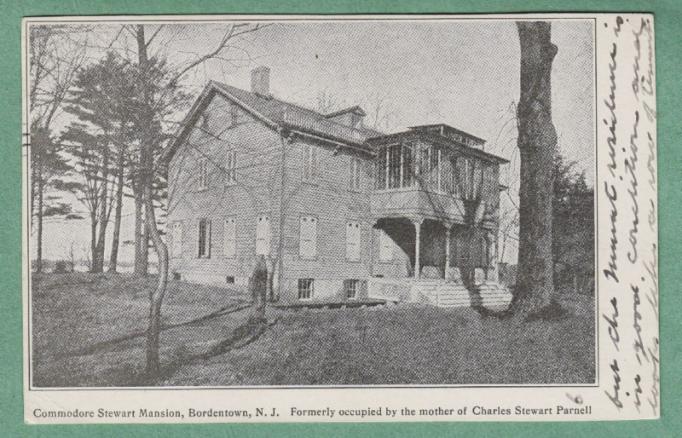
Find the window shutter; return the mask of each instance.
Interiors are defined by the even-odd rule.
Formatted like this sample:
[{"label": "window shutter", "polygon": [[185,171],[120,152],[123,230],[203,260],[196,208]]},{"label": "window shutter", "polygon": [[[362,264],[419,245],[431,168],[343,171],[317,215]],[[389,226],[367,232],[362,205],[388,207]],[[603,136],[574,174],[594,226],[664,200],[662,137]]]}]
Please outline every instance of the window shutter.
[{"label": "window shutter", "polygon": [[355,159],[355,168],[356,166],[355,173],[355,190],[359,190],[361,186],[360,182],[362,165],[361,161],[359,159]]},{"label": "window shutter", "polygon": [[356,170],[355,168],[356,164],[355,159],[351,158],[350,161],[350,168],[349,185],[350,189],[355,189],[355,176]]},{"label": "window shutter", "polygon": [[310,145],[312,158],[311,163],[311,177],[315,178],[316,177],[317,177],[319,173],[318,164],[318,159],[317,148],[313,146],[311,146]]},{"label": "window shutter", "polygon": [[199,161],[199,189],[203,189],[208,187],[208,166],[207,159],[202,157]]},{"label": "window shutter", "polygon": [[315,176],[316,172],[315,168],[316,164],[316,152],[314,146],[309,145],[305,145],[304,150],[304,179],[311,180]]},{"label": "window shutter", "polygon": [[268,216],[262,216],[257,219],[256,236],[256,255],[269,255],[270,251],[270,220]]},{"label": "window shutter", "polygon": [[182,222],[176,222],[173,227],[173,249],[172,253],[174,257],[182,257]]},{"label": "window shutter", "polygon": [[207,225],[206,242],[206,257],[210,259],[211,253],[211,220],[206,220]]},{"label": "window shutter", "polygon": [[361,163],[360,159],[356,158],[350,158],[350,181],[349,185],[352,190],[359,190],[360,188],[361,167]]},{"label": "window shutter", "polygon": [[300,232],[299,255],[303,258],[313,258],[316,256],[317,238],[317,219],[313,217],[301,217],[300,222]]},{"label": "window shutter", "polygon": [[236,151],[228,151],[226,155],[226,161],[225,170],[226,168],[225,176],[225,180],[227,184],[232,184],[236,182],[237,155]]},{"label": "window shutter", "polygon": [[389,261],[393,259],[393,243],[391,239],[388,235],[384,230],[380,230],[380,252],[379,256],[381,261]]},{"label": "window shutter", "polygon": [[224,244],[223,248],[225,257],[235,257],[236,253],[236,224],[234,218],[227,218],[224,223]]},{"label": "window shutter", "polygon": [[348,222],[346,228],[346,256],[349,261],[360,261],[360,245],[361,229],[359,223],[355,222]]}]

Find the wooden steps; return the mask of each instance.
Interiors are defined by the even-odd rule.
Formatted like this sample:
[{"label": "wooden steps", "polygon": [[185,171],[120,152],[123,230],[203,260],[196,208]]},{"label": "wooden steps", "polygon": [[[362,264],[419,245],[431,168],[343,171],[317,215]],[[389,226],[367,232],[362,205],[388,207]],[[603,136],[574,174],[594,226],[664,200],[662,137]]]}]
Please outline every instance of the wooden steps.
[{"label": "wooden steps", "polygon": [[507,309],[511,303],[512,295],[510,291],[497,283],[484,283],[477,288],[476,292],[477,298],[481,301],[477,304],[489,310],[496,311],[502,311]]},{"label": "wooden steps", "polygon": [[420,298],[419,301],[424,301],[439,307],[471,307],[471,297],[469,291],[461,284],[439,280],[435,281],[419,281],[412,284],[412,296]]},{"label": "wooden steps", "polygon": [[490,310],[497,311],[501,311],[507,309],[511,301],[512,296],[509,290],[496,283],[484,283],[475,290],[470,291],[462,284],[451,282],[447,282],[440,280],[424,280],[412,283],[411,297],[413,301],[428,303],[440,307],[483,307]]}]

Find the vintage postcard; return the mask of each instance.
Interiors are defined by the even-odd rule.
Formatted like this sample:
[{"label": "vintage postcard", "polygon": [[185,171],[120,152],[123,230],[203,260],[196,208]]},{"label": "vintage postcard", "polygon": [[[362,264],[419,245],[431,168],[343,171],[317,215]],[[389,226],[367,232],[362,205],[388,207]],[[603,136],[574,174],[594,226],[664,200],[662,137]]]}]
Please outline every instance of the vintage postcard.
[{"label": "vintage postcard", "polygon": [[25,422],[56,423],[457,421],[561,421],[659,418],[656,124],[654,19],[648,14],[527,14],[519,15],[422,15],[35,17],[23,21],[24,175],[23,256]]}]

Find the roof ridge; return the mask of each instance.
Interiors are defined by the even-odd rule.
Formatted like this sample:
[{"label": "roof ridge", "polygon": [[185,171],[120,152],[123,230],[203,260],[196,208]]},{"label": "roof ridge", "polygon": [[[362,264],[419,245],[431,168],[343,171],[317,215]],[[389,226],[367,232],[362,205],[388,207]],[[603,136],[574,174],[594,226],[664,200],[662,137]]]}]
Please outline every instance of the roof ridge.
[{"label": "roof ridge", "polygon": [[[218,81],[211,80],[209,81],[227,89],[228,93],[232,89],[238,90],[240,92],[247,93],[258,97],[264,99],[277,102],[284,105],[292,107],[299,110],[305,111],[318,118],[319,121],[326,123],[331,123],[346,129],[350,129],[356,131],[360,134],[370,137],[377,133],[381,136],[383,133],[374,129],[364,127],[360,128],[347,125],[330,119],[324,114],[306,107],[300,104],[291,102],[275,97],[272,95],[266,97],[253,92]],[[360,108],[358,104],[356,106],[347,108],[350,109],[356,107]]]}]

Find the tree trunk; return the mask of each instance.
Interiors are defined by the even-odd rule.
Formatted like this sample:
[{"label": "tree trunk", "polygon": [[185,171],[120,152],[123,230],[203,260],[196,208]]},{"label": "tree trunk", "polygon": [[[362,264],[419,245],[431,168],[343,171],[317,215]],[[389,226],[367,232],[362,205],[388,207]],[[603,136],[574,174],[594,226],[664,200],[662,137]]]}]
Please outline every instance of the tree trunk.
[{"label": "tree trunk", "polygon": [[112,245],[108,272],[117,272],[117,261],[120,237],[120,231],[122,215],[123,194],[124,178],[124,152],[121,150],[118,162],[118,169],[116,193],[116,205],[114,225],[112,240]]},{"label": "tree trunk", "polygon": [[152,194],[151,182],[145,189],[145,214],[146,224],[158,258],[158,278],[157,285],[154,291],[150,296],[150,305],[149,322],[146,346],[146,355],[147,361],[146,366],[147,376],[153,379],[158,378],[160,370],[159,349],[159,337],[160,331],[161,309],[168,281],[168,251],[166,246],[161,237],[156,225]]},{"label": "tree trunk", "polygon": [[97,218],[96,214],[93,210],[90,215],[91,225],[91,240],[90,244],[91,256],[91,260],[89,268],[90,273],[94,273],[98,272],[95,269],[97,253],[96,243],[97,237]]},{"label": "tree trunk", "polygon": [[558,49],[551,41],[551,25],[547,22],[517,22],[521,50],[520,99],[517,107],[518,143],[521,159],[519,199],[520,207],[519,255],[516,288],[512,309],[514,313],[526,317],[538,314],[552,303],[554,297],[552,251],[553,162],[557,139],[551,116],[551,75],[552,63]]},{"label": "tree trunk", "polygon": [[105,247],[106,229],[106,220],[100,220],[100,224],[98,232],[97,242],[95,248],[97,258],[93,262],[93,272],[98,273],[102,273],[104,270]]},{"label": "tree trunk", "polygon": [[43,205],[44,201],[43,194],[44,189],[43,184],[42,177],[42,173],[40,170],[39,172],[37,184],[37,198],[38,196],[37,205],[37,235],[36,270],[37,274],[42,272],[43,259],[42,254],[43,238]]},{"label": "tree trunk", "polygon": [[[146,344],[146,373],[148,378],[155,380],[160,376],[159,342],[161,319],[161,309],[168,281],[168,250],[157,228],[153,203],[153,195],[154,167],[151,135],[147,132],[143,132],[140,152],[141,178],[145,217],[145,228],[152,241],[158,260],[158,280],[156,288],[150,295],[149,321]],[[140,77],[146,81],[146,72],[148,61],[143,25],[137,25],[137,40]],[[150,127],[152,120],[151,107],[147,87],[144,87],[144,106],[142,110],[141,119],[144,127]],[[148,241],[145,236],[142,241],[146,253]]]},{"label": "tree trunk", "polygon": [[135,195],[135,237],[134,272],[137,275],[147,275],[148,271],[148,234],[144,224],[143,213],[144,201],[143,203],[142,182],[138,180]]},{"label": "tree trunk", "polygon": [[104,154],[102,166],[102,184],[99,202],[99,227],[96,245],[96,252],[97,258],[93,260],[93,272],[100,273],[104,271],[105,248],[106,230],[108,224],[109,216],[107,205],[109,194],[109,186],[108,182],[109,174],[109,151],[104,149],[103,154]]}]

